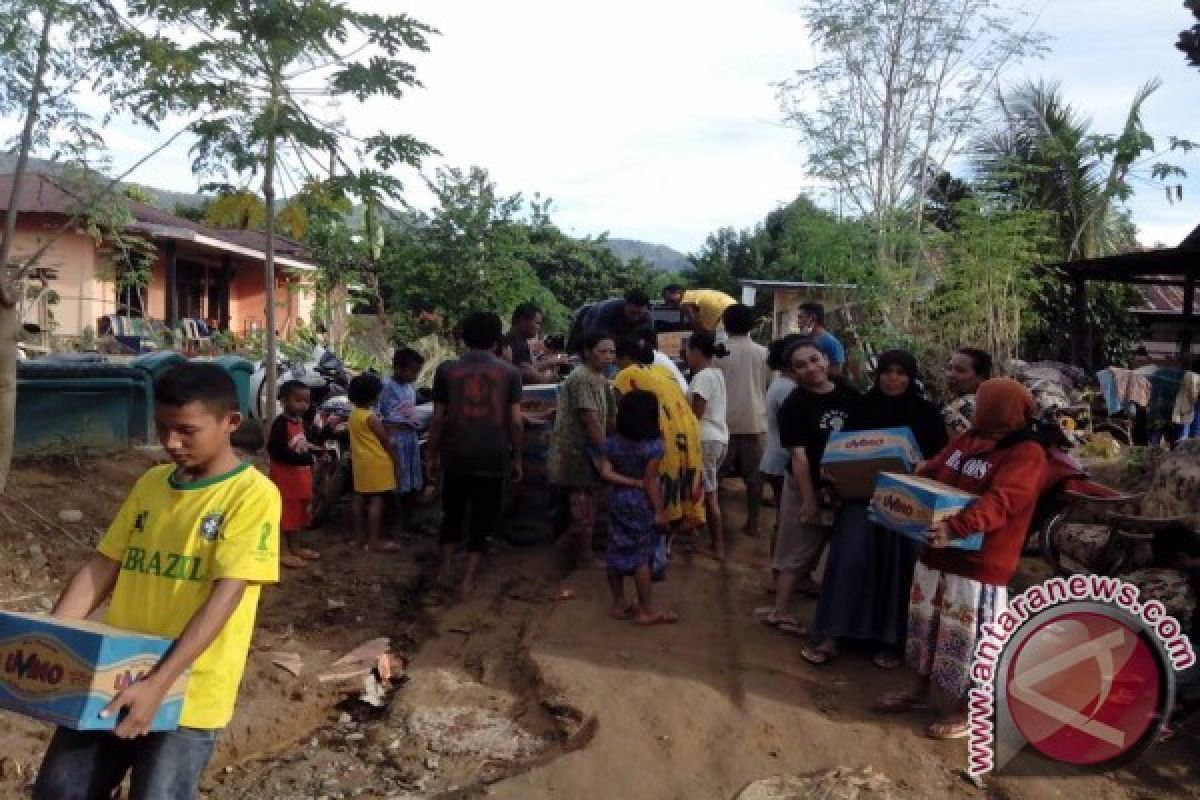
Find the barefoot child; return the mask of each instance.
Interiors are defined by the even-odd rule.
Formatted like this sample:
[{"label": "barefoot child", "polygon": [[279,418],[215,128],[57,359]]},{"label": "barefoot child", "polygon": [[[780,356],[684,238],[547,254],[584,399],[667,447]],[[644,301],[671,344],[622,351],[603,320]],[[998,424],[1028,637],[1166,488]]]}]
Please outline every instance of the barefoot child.
[{"label": "barefoot child", "polygon": [[[614,485],[609,505],[609,539],[606,559],[613,604],[610,614],[617,619],[633,619],[640,625],[676,623],[677,616],[670,612],[656,612],[652,605],[652,570],[658,534],[655,525],[666,524],[667,518],[660,485],[660,469],[664,448],[659,422],[658,400],[649,392],[634,390],[623,395],[619,401],[615,434],[608,439],[599,472]],[[624,584],[628,576],[633,576],[637,601],[631,604],[626,599]]]},{"label": "barefoot child", "polygon": [[425,360],[419,353],[411,348],[400,348],[393,355],[393,377],[385,380],[377,411],[384,424],[396,462],[396,495],[399,506],[401,526],[406,530],[410,526],[417,499],[423,487],[423,472],[417,422],[415,414],[417,396],[415,382]]},{"label": "barefoot child", "polygon": [[706,519],[711,541],[711,553],[718,560],[724,560],[726,553],[726,541],[718,495],[720,466],[724,461],[729,440],[729,432],[726,420],[727,394],[724,374],[712,365],[718,349],[712,333],[701,331],[691,335],[687,345],[686,358],[693,377],[688,392],[689,405],[699,422]]},{"label": "barefoot child", "polygon": [[309,510],[313,495],[313,468],[314,458],[306,433],[303,416],[308,411],[311,400],[310,388],[298,381],[288,380],[278,390],[283,412],[273,421],[267,442],[267,450],[269,458],[269,476],[280,492],[282,503],[280,528],[284,551],[280,558],[281,565],[288,568],[299,568],[320,557],[315,551],[299,546],[295,536],[308,527],[310,520]]},{"label": "barefoot child", "polygon": [[382,421],[372,410],[382,391],[382,382],[375,374],[365,373],[352,379],[348,388],[348,397],[354,406],[349,421],[352,472],[355,495],[354,504],[356,533],[369,551],[392,552],[400,548],[395,542],[385,542],[382,537],[382,520],[385,497],[396,488],[396,460],[391,452],[389,440]]},{"label": "barefoot child", "polygon": [[[93,555],[71,579],[51,613],[59,618],[82,620],[107,602],[104,621],[117,627],[176,640],[173,646],[147,675],[118,693],[100,715],[116,719],[114,731],[77,731],[59,727],[51,739],[33,791],[35,800],[109,797],[131,771],[130,800],[194,797],[219,735],[232,716],[248,652],[261,585],[278,581],[280,495],[268,478],[236,456],[229,438],[241,422],[234,382],[219,365],[191,361],[169,369],[155,382],[155,424],[160,442],[173,463],[152,467],[137,481]],[[173,681],[191,668],[178,730],[149,733],[149,726]],[[177,561],[192,564],[186,575],[164,567]]]},{"label": "barefoot child", "polygon": [[521,416],[522,385],[519,371],[494,354],[502,336],[502,325],[497,314],[473,311],[461,323],[462,338],[469,351],[460,358],[440,364],[433,380],[434,411],[427,446],[428,468],[432,478],[441,477],[443,517],[439,538],[442,560],[439,581],[446,588],[456,548],[461,544],[465,533],[467,558],[458,591],[460,600],[469,598],[482,557],[499,523],[505,480],[521,481],[523,426]]}]

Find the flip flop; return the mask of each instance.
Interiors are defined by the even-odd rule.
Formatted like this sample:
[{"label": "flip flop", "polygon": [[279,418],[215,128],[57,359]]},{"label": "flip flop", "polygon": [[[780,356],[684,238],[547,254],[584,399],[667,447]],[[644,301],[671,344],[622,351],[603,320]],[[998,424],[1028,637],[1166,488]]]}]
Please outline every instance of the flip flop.
[{"label": "flip flop", "polygon": [[300,548],[294,551],[294,555],[307,560],[313,561],[320,560],[321,556],[318,552],[308,548]]},{"label": "flip flop", "polygon": [[297,556],[285,553],[280,556],[280,565],[286,568],[294,569],[306,567],[308,562]]},{"label": "flip flop", "polygon": [[782,633],[800,638],[807,635],[806,628],[793,618],[783,617],[776,617],[771,614],[759,620],[765,625]]},{"label": "flip flop", "polygon": [[908,692],[889,692],[878,698],[872,708],[878,713],[891,714],[902,714],[917,710],[928,709],[929,702]]},{"label": "flip flop", "polygon": [[926,732],[930,738],[941,740],[952,740],[965,738],[969,735],[970,729],[969,721],[964,719],[944,720],[935,722],[929,725]]},{"label": "flip flop", "polygon": [[403,546],[395,542],[383,542],[374,547],[368,545],[363,548],[369,552],[392,553],[399,552],[404,549]]},{"label": "flip flop", "polygon": [[659,612],[652,617],[646,620],[640,619],[635,619],[636,624],[643,626],[651,626],[671,624],[675,624],[679,622],[678,616],[672,612]]},{"label": "flip flop", "polygon": [[800,654],[802,658],[809,663],[816,666],[827,666],[834,660],[835,656],[829,651],[807,645],[801,648]]}]

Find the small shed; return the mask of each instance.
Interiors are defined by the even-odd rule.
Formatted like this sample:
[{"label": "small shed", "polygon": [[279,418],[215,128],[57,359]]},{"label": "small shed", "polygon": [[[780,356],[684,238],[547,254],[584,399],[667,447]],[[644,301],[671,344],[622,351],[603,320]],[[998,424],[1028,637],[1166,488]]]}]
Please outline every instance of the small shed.
[{"label": "small shed", "polygon": [[1092,281],[1123,283],[1141,288],[1152,287],[1156,290],[1178,293],[1180,301],[1178,312],[1173,308],[1165,309],[1156,315],[1155,323],[1168,325],[1177,342],[1175,356],[1180,366],[1186,369],[1197,352],[1196,345],[1200,342],[1199,323],[1195,311],[1196,279],[1200,276],[1200,225],[1176,247],[1138,251],[1057,265],[1066,283],[1070,286],[1073,321],[1071,341],[1073,364],[1097,368],[1105,365],[1086,364],[1091,348],[1091,339],[1086,320],[1086,283]]},{"label": "small shed", "polygon": [[746,279],[739,281],[741,288],[741,303],[754,307],[758,302],[760,293],[770,293],[772,300],[772,338],[777,338],[795,332],[798,307],[804,302],[819,302],[826,308],[827,327],[835,331],[852,332],[855,326],[857,297],[860,287],[854,284],[836,284],[812,282]]}]

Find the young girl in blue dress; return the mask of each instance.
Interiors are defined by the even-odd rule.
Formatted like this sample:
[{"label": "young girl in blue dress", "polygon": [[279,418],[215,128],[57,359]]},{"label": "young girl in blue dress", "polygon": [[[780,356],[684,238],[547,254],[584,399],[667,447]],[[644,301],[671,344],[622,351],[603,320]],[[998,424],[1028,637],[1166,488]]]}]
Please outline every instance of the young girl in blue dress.
[{"label": "young girl in blue dress", "polygon": [[424,361],[423,357],[412,348],[399,348],[393,355],[393,376],[385,381],[378,405],[378,413],[384,425],[393,452],[396,456],[396,495],[399,502],[400,520],[403,528],[409,528],[417,499],[423,488],[423,474],[418,431],[418,421],[415,414],[417,396],[415,383]]},{"label": "young girl in blue dress", "polygon": [[[608,438],[600,473],[614,486],[609,503],[609,537],[606,561],[613,602],[611,614],[616,619],[631,619],[642,625],[668,624],[678,621],[676,615],[666,611],[655,611],[652,605],[653,568],[659,535],[656,525],[666,523],[666,514],[660,482],[660,469],[664,446],[659,425],[658,401],[652,393],[636,390],[624,394],[619,401],[616,423],[616,433]],[[633,577],[637,600],[633,603],[628,602],[625,591],[626,577]]]}]

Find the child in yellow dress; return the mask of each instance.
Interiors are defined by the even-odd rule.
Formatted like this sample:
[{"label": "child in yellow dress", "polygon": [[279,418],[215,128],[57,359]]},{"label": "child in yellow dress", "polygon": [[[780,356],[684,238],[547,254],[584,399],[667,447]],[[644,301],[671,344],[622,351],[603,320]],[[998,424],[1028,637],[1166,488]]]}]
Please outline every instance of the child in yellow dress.
[{"label": "child in yellow dress", "polygon": [[382,536],[382,517],[386,497],[396,489],[396,461],[383,423],[373,410],[382,392],[382,382],[378,376],[367,373],[352,378],[348,388],[348,396],[354,407],[349,419],[352,470],[354,489],[354,512],[356,533],[360,539],[365,538],[365,548],[372,551],[391,552],[400,548],[395,542],[384,542]]}]

